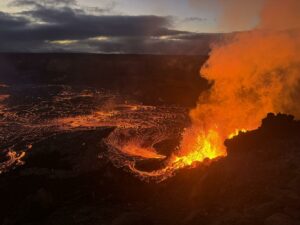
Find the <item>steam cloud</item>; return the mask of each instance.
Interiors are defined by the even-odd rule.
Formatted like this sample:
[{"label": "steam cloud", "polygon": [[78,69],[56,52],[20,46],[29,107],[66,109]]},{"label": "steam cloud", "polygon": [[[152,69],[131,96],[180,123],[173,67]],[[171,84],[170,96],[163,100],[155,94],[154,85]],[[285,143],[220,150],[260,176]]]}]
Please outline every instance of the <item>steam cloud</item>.
[{"label": "steam cloud", "polygon": [[[260,12],[260,20],[256,27],[251,31],[239,33],[221,43],[215,44],[212,48],[209,59],[201,70],[201,74],[213,83],[212,88],[206,96],[201,96],[197,107],[191,111],[190,115],[196,127],[200,127],[205,130],[218,129],[222,137],[226,138],[229,134],[238,129],[253,129],[259,126],[261,119],[269,112],[276,112],[291,113],[300,118],[300,107],[296,100],[300,97],[299,91],[300,71],[300,0],[264,0],[262,8]],[[230,0],[224,12],[224,18],[229,18],[227,22],[231,23],[234,16],[238,21],[240,12],[237,7],[242,5],[240,0]],[[226,17],[230,9],[231,17]],[[257,8],[260,2],[258,1],[252,1],[257,3]],[[228,1],[223,1],[224,4]]]}]

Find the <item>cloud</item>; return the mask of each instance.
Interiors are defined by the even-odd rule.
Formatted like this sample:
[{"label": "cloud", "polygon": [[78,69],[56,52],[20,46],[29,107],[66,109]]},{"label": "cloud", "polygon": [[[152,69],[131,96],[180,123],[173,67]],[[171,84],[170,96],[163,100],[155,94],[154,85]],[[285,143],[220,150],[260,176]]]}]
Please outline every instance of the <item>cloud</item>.
[{"label": "cloud", "polygon": [[77,5],[77,1],[75,0],[16,0],[12,1],[11,5],[18,6],[31,6],[38,7],[55,6],[63,5],[66,6]]},{"label": "cloud", "polygon": [[209,50],[209,44],[213,41],[217,41],[220,35],[212,34],[201,35],[191,34],[187,34],[181,35],[162,36],[154,37],[128,37],[101,37],[77,41],[70,41],[66,40],[58,42],[52,43],[53,51],[68,51],[79,52],[86,51],[87,49],[91,52],[104,53],[117,53],[140,54],[207,54]]},{"label": "cloud", "polygon": [[206,18],[196,17],[188,17],[184,19],[184,22],[202,22],[208,20]]},{"label": "cloud", "polygon": [[6,31],[8,29],[15,29],[20,28],[27,25],[26,24],[29,22],[27,20],[21,17],[15,17],[10,15],[6,13],[0,12],[0,31]]},{"label": "cloud", "polygon": [[[173,18],[167,17],[149,15],[145,16],[107,15],[90,13],[83,9],[76,7],[69,7],[68,4],[76,5],[76,1],[70,0],[58,1],[52,0],[42,1],[22,0],[17,3],[21,4],[33,6],[25,11],[15,14],[0,13],[0,51],[58,51],[84,51],[103,52],[107,53],[111,52],[134,53],[165,53],[178,52],[183,53],[183,49],[197,49],[190,43],[199,44],[199,41],[207,43],[208,37],[197,35],[193,33],[172,29]],[[61,5],[58,7],[53,7],[56,3]]]}]

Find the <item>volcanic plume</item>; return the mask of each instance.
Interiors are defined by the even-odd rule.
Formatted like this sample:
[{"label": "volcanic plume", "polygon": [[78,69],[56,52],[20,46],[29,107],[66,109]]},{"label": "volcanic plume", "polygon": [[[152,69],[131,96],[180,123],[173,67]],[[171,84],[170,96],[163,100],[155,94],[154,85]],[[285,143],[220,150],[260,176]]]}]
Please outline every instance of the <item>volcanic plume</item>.
[{"label": "volcanic plume", "polygon": [[[265,0],[260,14],[260,21],[252,31],[236,33],[228,36],[221,42],[213,44],[209,59],[200,71],[201,75],[211,82],[211,89],[200,97],[196,108],[189,113],[194,125],[183,134],[183,140],[178,154],[188,165],[195,161],[200,161],[204,158],[212,158],[226,154],[222,143],[227,138],[232,136],[242,130],[250,130],[258,127],[262,118],[269,112],[280,112],[293,114],[299,117],[300,110],[299,105],[295,104],[299,96],[300,66],[300,2],[296,0]],[[242,4],[229,4],[235,6],[234,11],[225,6],[224,18],[227,18],[226,14],[231,13],[231,17],[240,11],[235,7]]]},{"label": "volcanic plume", "polygon": [[[250,16],[246,13],[245,18],[238,22],[232,18],[240,18],[249,8],[252,13],[260,10],[258,23],[253,30],[225,35],[223,40],[213,44],[209,59],[201,69],[200,74],[210,82],[211,88],[205,93],[200,96],[196,107],[190,111],[192,126],[184,131],[180,145],[175,153],[166,160],[166,166],[162,169],[148,173],[140,171],[131,165],[131,170],[143,177],[160,177],[164,179],[171,175],[175,170],[192,165],[196,162],[202,162],[206,159],[213,159],[227,155],[224,143],[225,139],[234,137],[241,132],[255,129],[260,125],[260,121],[270,112],[294,114],[299,117],[300,111],[299,105],[295,104],[300,95],[300,28],[300,2],[296,0],[283,1],[279,0],[258,0],[248,4],[242,4],[237,0],[222,1],[224,11],[220,25],[238,27],[255,20],[255,15]],[[131,145],[129,149],[134,149]]]}]

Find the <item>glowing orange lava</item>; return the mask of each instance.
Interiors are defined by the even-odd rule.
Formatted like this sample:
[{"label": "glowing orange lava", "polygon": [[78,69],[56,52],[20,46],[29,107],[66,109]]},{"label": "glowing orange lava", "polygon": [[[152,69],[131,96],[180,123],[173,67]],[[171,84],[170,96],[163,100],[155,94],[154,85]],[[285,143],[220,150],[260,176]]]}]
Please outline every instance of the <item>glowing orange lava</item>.
[{"label": "glowing orange lava", "polygon": [[175,156],[173,163],[178,167],[190,166],[197,162],[201,162],[207,159],[212,159],[217,158],[222,156],[226,156],[226,151],[223,142],[224,140],[216,130],[210,130],[206,132],[195,129],[191,129],[186,131],[180,146],[179,155]]},{"label": "glowing orange lava", "polygon": [[21,160],[25,157],[25,152],[22,152],[18,153],[12,150],[10,150],[6,153],[6,157],[9,159],[3,162],[0,162],[0,174],[1,174],[5,172],[13,167],[19,166],[24,164],[25,163]]},{"label": "glowing orange lava", "polygon": [[168,158],[157,153],[153,147],[145,148],[138,144],[137,140],[129,142],[120,147],[122,152],[128,155],[140,157],[146,159],[164,159],[164,165],[161,169],[150,171],[144,171],[136,168],[134,161],[126,163],[131,172],[132,172],[144,180],[153,179],[160,181],[164,180],[170,177],[178,170],[187,167],[193,167],[199,164],[227,156],[227,154],[224,142],[226,138],[232,138],[238,135],[242,132],[247,132],[243,129],[238,129],[227,136],[221,135],[221,132],[217,128],[206,131],[203,129],[192,127],[184,131],[181,143],[177,150]]},{"label": "glowing orange lava", "polygon": [[139,145],[132,142],[133,143],[129,143],[122,148],[122,152],[132,156],[143,157],[141,158],[152,159],[162,159],[167,157],[162,155],[161,155],[156,152],[155,149],[148,147],[149,148],[142,147]]},{"label": "glowing orange lava", "polygon": [[157,153],[154,148],[143,148],[139,143],[135,141],[128,142],[123,146],[119,147],[123,153],[133,156],[137,156],[146,159],[163,159],[165,160],[162,168],[157,170],[150,171],[146,171],[140,170],[135,166],[135,162],[127,162],[126,164],[131,171],[142,179],[146,180],[151,179],[156,179],[157,181],[161,181],[166,179],[174,174],[178,170],[187,167],[192,167],[207,160],[213,160],[227,155],[225,147],[223,143],[225,139],[220,134],[217,129],[211,129],[206,132],[198,128],[188,128],[184,133],[181,143],[175,153],[168,158],[164,156]]}]

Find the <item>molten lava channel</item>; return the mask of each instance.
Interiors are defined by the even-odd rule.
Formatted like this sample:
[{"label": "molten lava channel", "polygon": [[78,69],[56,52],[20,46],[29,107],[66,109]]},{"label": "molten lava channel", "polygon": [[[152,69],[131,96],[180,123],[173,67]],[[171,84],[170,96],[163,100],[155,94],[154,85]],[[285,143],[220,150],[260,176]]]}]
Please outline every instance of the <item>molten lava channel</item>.
[{"label": "molten lava channel", "polygon": [[227,153],[224,144],[226,138],[232,138],[236,136],[241,132],[246,130],[236,130],[225,138],[223,137],[218,130],[211,129],[206,132],[198,128],[189,128],[184,131],[181,143],[180,145],[171,156],[167,157],[157,153],[154,148],[141,147],[141,144],[131,141],[126,144],[124,144],[120,150],[125,154],[134,157],[139,157],[145,160],[152,159],[159,160],[163,160],[164,166],[158,170],[148,171],[144,171],[136,167],[135,161],[127,162],[122,164],[127,166],[132,173],[144,180],[154,179],[158,181],[162,181],[173,175],[177,170],[189,167],[193,167],[204,162],[215,160],[219,158],[226,157]]}]

